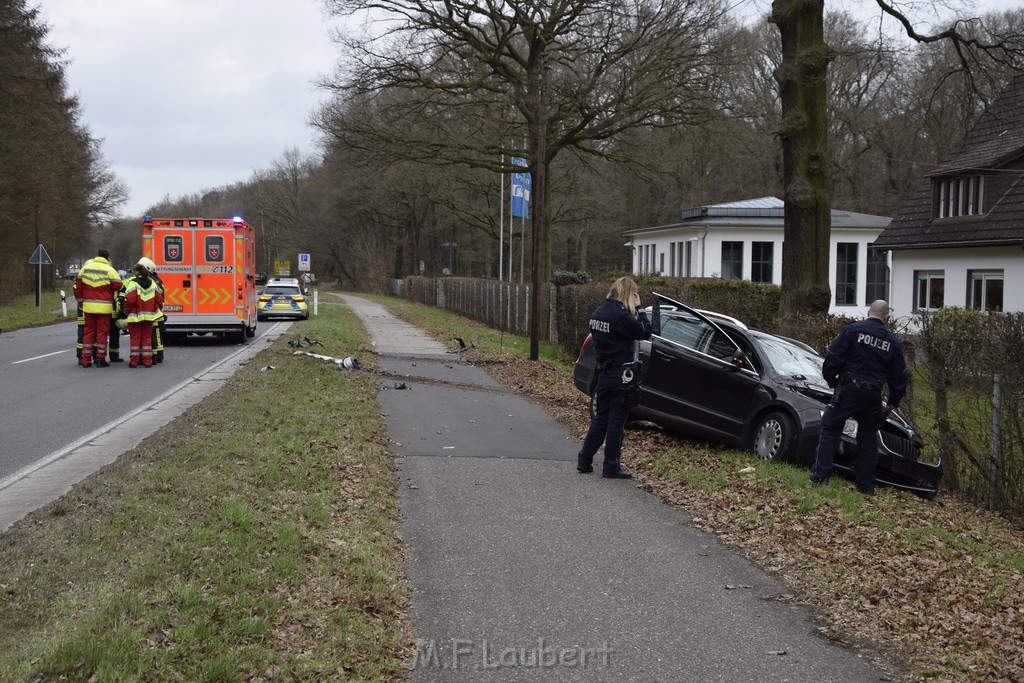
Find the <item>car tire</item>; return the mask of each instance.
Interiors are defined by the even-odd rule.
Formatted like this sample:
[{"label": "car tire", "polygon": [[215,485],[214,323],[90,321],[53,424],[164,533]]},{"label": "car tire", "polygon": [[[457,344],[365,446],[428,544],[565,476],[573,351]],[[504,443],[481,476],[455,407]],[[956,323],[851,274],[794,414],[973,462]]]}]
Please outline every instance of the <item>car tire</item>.
[{"label": "car tire", "polygon": [[795,454],[796,446],[796,430],[794,421],[787,413],[776,411],[762,416],[756,423],[751,433],[750,450],[760,458],[766,460],[792,460]]}]

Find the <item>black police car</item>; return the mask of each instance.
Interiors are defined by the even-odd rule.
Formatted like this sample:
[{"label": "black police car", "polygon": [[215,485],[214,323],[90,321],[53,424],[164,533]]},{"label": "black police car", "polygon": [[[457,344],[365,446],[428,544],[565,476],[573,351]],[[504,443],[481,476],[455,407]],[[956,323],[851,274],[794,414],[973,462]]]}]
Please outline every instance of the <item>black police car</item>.
[{"label": "black police car", "polygon": [[[822,377],[822,356],[801,342],[746,327],[742,322],[716,313],[696,310],[655,293],[651,313],[653,332],[650,340],[639,343],[644,375],[639,404],[630,412],[630,418],[651,421],[662,427],[752,451],[762,458],[813,464],[822,413],[833,392]],[[878,483],[906,489],[928,498],[936,496],[942,473],[941,463],[921,462],[922,437],[898,410],[893,410],[879,430]],[[847,421],[839,452],[835,457],[835,469],[852,475],[857,460],[856,420]],[[588,394],[596,362],[592,340],[588,337],[574,366],[574,386]]]}]

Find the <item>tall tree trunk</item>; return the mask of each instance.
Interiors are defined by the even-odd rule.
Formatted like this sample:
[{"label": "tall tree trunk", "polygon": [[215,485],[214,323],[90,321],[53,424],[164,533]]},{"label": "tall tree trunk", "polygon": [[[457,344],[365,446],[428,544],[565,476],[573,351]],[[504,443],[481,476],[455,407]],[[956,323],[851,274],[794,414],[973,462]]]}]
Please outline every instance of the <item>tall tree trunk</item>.
[{"label": "tall tree trunk", "polygon": [[831,290],[828,282],[831,199],[828,158],[827,69],[831,56],[823,32],[824,0],[773,0],[771,21],[778,26],[781,35],[782,61],[774,75],[780,87],[782,114],[780,134],[783,152],[784,201],[785,205],[782,286],[780,312],[783,322],[793,314],[826,313],[831,302]]}]

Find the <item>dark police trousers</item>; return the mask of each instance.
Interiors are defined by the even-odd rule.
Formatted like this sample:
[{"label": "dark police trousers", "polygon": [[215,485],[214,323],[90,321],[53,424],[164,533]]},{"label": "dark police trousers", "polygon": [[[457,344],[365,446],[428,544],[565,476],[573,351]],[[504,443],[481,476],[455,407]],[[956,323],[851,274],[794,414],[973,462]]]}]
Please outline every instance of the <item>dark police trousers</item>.
[{"label": "dark police trousers", "polygon": [[832,475],[834,453],[838,450],[844,425],[852,417],[858,421],[857,442],[859,452],[856,470],[856,484],[859,490],[873,491],[875,486],[875,476],[878,457],[877,430],[882,418],[881,392],[868,389],[846,387],[836,406],[829,405],[822,416],[821,431],[812,477],[812,481],[823,482]]},{"label": "dark police trousers", "polygon": [[591,465],[595,454],[604,442],[604,458],[602,471],[605,475],[619,472],[621,448],[624,436],[624,428],[628,412],[624,405],[625,393],[622,382],[622,366],[613,371],[599,372],[596,394],[595,416],[592,420],[578,456],[578,466]]}]

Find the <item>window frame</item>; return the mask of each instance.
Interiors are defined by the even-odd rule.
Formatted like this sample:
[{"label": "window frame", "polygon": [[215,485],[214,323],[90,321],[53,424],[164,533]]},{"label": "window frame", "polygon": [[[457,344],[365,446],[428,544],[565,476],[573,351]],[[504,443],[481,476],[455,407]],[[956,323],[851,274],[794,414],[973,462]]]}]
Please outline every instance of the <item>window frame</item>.
[{"label": "window frame", "polygon": [[[836,306],[843,306],[856,305],[857,301],[859,254],[859,242],[836,242],[834,293],[834,302]],[[848,254],[843,258],[844,248],[852,250],[853,255],[851,260]]]},{"label": "window frame", "polygon": [[[743,274],[744,242],[735,240],[721,241],[721,279],[743,279]],[[730,275],[726,276],[726,265],[729,264],[729,269]],[[728,248],[730,258],[726,259]],[[738,268],[738,274],[732,275],[733,274]],[[738,259],[736,252],[738,249]]]},{"label": "window frame", "polygon": [[[914,270],[913,312],[938,310],[944,307],[945,271],[938,269]],[[933,300],[935,283],[940,283],[941,289],[939,293],[941,300],[936,306]]]},{"label": "window frame", "polygon": [[[1005,273],[1004,269],[975,269],[967,271],[967,307],[976,310],[984,312],[1000,312],[1004,311]],[[988,302],[990,297],[988,284],[999,281],[1000,285],[999,299],[1001,304],[996,308],[990,308]],[[979,302],[976,289],[979,285],[981,289]]]},{"label": "window frame", "polygon": [[[774,249],[775,243],[772,241],[752,241],[751,246],[751,264],[750,279],[753,282],[768,283],[773,283],[774,267]],[[763,252],[767,250],[767,255]]]}]

